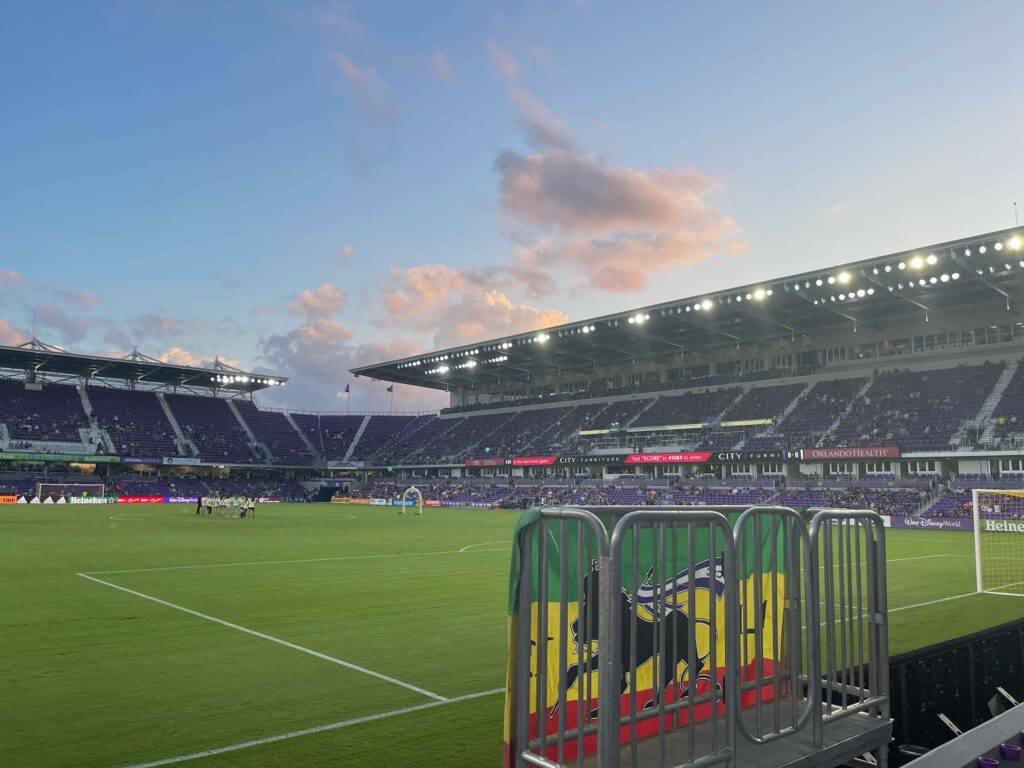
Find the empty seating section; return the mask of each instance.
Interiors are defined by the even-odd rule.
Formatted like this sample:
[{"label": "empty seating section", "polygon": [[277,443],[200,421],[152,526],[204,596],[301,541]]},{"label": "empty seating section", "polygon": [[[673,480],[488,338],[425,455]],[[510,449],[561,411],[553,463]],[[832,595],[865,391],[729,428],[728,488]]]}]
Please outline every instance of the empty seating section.
[{"label": "empty seating section", "polygon": [[531,452],[541,455],[557,452],[569,453],[579,441],[578,431],[596,428],[594,423],[606,406],[605,402],[597,404],[583,405],[568,409],[564,408],[557,409],[557,418],[547,431],[537,436],[535,440],[530,447]]},{"label": "empty seating section", "polygon": [[975,417],[994,386],[1003,369],[1003,364],[986,364],[920,372],[902,371],[883,372],[878,375],[865,395],[840,422],[834,433],[826,436],[823,444],[831,446],[895,445],[906,451],[948,451],[950,440],[964,422]]},{"label": "empty seating section", "polygon": [[[245,426],[279,465],[300,465],[348,458],[359,462],[400,464],[459,463],[468,458],[584,453],[596,448],[643,450],[671,449],[746,450],[794,449],[817,446],[896,446],[905,451],[948,451],[953,437],[966,435],[968,421],[977,418],[1005,368],[1002,362],[925,371],[893,370],[875,374],[864,395],[857,397],[869,380],[866,376],[818,381],[809,388],[803,383],[696,390],[681,394],[520,410],[462,412],[457,416],[352,415],[292,413],[296,429],[284,413],[262,410],[249,400],[234,401],[244,428],[225,400],[195,395],[165,394],[166,401],[186,438],[194,443],[203,461],[232,463],[267,463],[263,451],[251,443]],[[12,448],[43,440],[81,442],[80,429],[90,426],[78,391],[72,386],[48,383],[40,390],[26,390],[22,381],[0,381],[0,421],[6,424]],[[90,386],[88,391],[98,426],[107,431],[119,455],[174,456],[191,453],[179,441],[155,393]],[[998,439],[1024,432],[1024,367],[1020,365],[993,411],[990,433]],[[693,429],[668,429],[682,425],[704,425]],[[735,426],[730,422],[764,422]]]},{"label": "empty seating section", "polygon": [[273,462],[278,464],[307,465],[312,463],[313,458],[305,444],[282,412],[259,410],[253,402],[246,400],[235,400],[236,408],[256,438],[260,442],[270,451]]},{"label": "empty seating section", "polygon": [[124,455],[143,457],[153,456],[158,457],[179,455],[173,428],[154,392],[121,390],[104,387],[89,387],[87,393],[98,425],[108,433],[117,451]]},{"label": "empty seating section", "polygon": [[744,446],[749,450],[766,450],[783,448],[796,449],[815,446],[822,436],[846,408],[867,381],[865,377],[818,382],[801,398],[793,410],[776,427],[774,434],[752,438]]},{"label": "empty seating section", "polygon": [[993,413],[994,425],[994,435],[1001,439],[1024,432],[1024,362],[1021,362],[1012,376]]},{"label": "empty seating section", "polygon": [[362,415],[296,414],[292,417],[316,451],[327,461],[340,461],[344,458],[364,418]]},{"label": "empty seating section", "polygon": [[633,423],[634,427],[661,426],[687,424],[709,423],[723,413],[738,396],[741,391],[737,388],[724,388],[718,390],[661,397]]},{"label": "empty seating section", "polygon": [[[552,408],[548,409],[531,410],[507,415],[481,443],[472,452],[474,456],[508,456],[523,455],[533,450],[533,444],[539,435],[555,425],[573,409],[569,408]],[[485,452],[486,447],[492,449]]]},{"label": "empty seating section", "polygon": [[193,441],[203,461],[230,463],[259,463],[265,461],[251,445],[247,434],[225,400],[217,398],[175,394],[166,394],[166,400],[185,437]]},{"label": "empty seating section", "polygon": [[73,386],[62,384],[44,384],[41,390],[27,389],[22,381],[0,380],[0,422],[6,423],[11,438],[15,440],[81,442],[80,429],[89,425],[78,390]]},{"label": "empty seating section", "polygon": [[433,416],[424,416],[418,417],[408,416],[376,415],[371,417],[361,437],[351,458],[355,460],[367,460],[378,454],[401,435],[419,427],[427,420],[437,418]]}]

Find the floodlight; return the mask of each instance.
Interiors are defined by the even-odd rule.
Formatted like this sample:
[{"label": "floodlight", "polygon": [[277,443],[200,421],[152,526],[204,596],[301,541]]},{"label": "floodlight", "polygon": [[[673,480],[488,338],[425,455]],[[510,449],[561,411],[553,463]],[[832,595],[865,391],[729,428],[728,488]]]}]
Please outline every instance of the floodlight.
[{"label": "floodlight", "polygon": [[907,267],[906,266],[905,262],[901,261],[898,264],[898,268],[899,270],[903,270]]},{"label": "floodlight", "polygon": [[941,282],[945,283],[949,281],[949,275],[944,273],[940,277]]},{"label": "floodlight", "polygon": [[885,264],[884,271],[887,273],[891,272],[892,266],[887,264],[886,266]]},{"label": "floodlight", "polygon": [[924,260],[920,256],[916,256],[911,259],[910,264],[914,269],[919,269],[924,265]]},{"label": "floodlight", "polygon": [[964,250],[964,254],[966,257],[970,257],[971,255],[971,251],[968,247]]},{"label": "floodlight", "polygon": [[829,276],[827,279],[828,284],[832,285],[836,283],[836,278],[833,276]]},{"label": "floodlight", "polygon": [[987,250],[986,246],[983,245],[979,247],[979,252],[980,254],[984,254],[988,251]]},{"label": "floodlight", "polygon": [[926,259],[927,264],[932,265],[936,264],[938,260],[937,256],[933,254],[929,254]]},{"label": "floodlight", "polygon": [[857,297],[862,298],[866,295],[866,291],[863,289],[859,289],[857,292]]},{"label": "floodlight", "polygon": [[849,282],[850,277],[849,273],[844,271],[844,272],[839,273],[838,277],[838,281],[843,284]]},{"label": "floodlight", "polygon": [[712,303],[710,300],[706,299],[702,302],[701,306],[705,310],[710,310],[712,307]]},{"label": "floodlight", "polygon": [[1008,242],[1009,247],[1014,250],[1018,250],[1021,248],[1022,242],[1020,237],[1015,235]]},{"label": "floodlight", "polygon": [[996,242],[994,246],[996,251],[1000,251],[1004,248],[1002,242]]}]

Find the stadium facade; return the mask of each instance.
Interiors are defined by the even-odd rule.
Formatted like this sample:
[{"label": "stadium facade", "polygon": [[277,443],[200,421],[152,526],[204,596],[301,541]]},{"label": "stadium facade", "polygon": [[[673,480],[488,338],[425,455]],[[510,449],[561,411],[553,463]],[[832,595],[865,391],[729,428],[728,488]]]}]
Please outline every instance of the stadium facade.
[{"label": "stadium facade", "polygon": [[37,342],[0,349],[0,464],[10,486],[16,473],[87,473],[112,478],[126,467],[136,476],[250,482],[263,478],[307,489],[345,477],[365,481],[387,476],[470,480],[633,477],[730,482],[796,482],[804,479],[889,482],[1024,477],[1024,316],[1024,229],[999,231],[530,332],[357,368],[355,376],[448,391],[451,405],[437,414],[351,414],[281,411],[256,407],[254,393],[287,383],[283,377],[243,371],[218,363],[208,367],[169,365],[136,353],[122,359],[78,355]]}]

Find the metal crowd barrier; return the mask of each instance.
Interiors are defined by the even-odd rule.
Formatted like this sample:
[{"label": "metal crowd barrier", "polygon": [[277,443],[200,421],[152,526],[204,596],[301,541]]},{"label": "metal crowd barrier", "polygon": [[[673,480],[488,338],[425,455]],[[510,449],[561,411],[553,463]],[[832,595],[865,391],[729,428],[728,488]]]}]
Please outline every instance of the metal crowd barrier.
[{"label": "metal crowd barrier", "polygon": [[519,533],[517,612],[511,662],[509,754],[514,768],[690,768],[788,765],[778,754],[801,754],[804,766],[832,765],[878,747],[878,764],[885,766],[884,744],[889,733],[884,534],[880,518],[871,511],[818,510],[810,526],[790,508],[733,506],[700,508],[544,507]]}]

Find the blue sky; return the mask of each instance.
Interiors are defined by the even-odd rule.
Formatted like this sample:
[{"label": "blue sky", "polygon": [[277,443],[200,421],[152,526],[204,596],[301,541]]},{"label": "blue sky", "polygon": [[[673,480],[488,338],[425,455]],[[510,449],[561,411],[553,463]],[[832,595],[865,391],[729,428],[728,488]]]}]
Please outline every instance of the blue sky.
[{"label": "blue sky", "polygon": [[[511,2],[192,3],[119,2],[7,3],[0,33],[0,169],[0,343],[20,343],[35,327],[41,339],[79,351],[124,353],[136,345],[149,354],[187,362],[221,357],[293,377],[291,385],[273,393],[279,404],[339,410],[348,366],[686,295],[1013,225],[1013,200],[1023,201],[1022,3],[711,3]],[[396,408],[437,405],[437,397],[408,390],[397,393]],[[366,383],[358,382],[352,406],[365,405]]]}]

